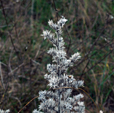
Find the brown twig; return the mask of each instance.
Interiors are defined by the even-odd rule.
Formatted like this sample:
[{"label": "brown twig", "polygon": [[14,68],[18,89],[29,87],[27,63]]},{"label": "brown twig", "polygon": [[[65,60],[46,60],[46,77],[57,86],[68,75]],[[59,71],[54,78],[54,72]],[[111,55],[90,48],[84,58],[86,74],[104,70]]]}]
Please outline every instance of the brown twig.
[{"label": "brown twig", "polygon": [[22,109],[20,109],[18,113],[20,113],[29,103],[30,105],[30,101],[31,102],[35,99],[39,97],[40,96],[37,96],[35,97],[28,102]]}]

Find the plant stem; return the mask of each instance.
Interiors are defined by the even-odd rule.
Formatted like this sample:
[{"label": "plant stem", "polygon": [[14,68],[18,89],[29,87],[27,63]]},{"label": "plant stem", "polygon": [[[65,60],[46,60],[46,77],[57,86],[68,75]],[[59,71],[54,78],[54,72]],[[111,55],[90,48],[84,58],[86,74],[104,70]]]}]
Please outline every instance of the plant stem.
[{"label": "plant stem", "polygon": [[[60,103],[61,99],[60,96],[61,96],[60,89],[58,89],[59,102],[58,103],[58,113],[61,113]],[[60,60],[59,58],[57,63],[58,73],[58,81],[61,73],[60,72],[59,64],[60,66]],[[59,52],[59,33],[57,31],[57,45],[58,47],[57,48]]]}]

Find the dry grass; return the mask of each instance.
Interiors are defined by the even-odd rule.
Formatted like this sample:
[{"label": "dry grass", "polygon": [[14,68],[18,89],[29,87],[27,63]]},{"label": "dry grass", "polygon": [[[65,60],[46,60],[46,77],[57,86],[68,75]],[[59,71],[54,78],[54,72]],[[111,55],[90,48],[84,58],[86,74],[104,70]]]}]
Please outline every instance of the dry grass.
[{"label": "dry grass", "polygon": [[[44,1],[36,0],[29,1],[25,0],[20,0],[18,2],[11,0],[2,0],[0,8],[0,71],[0,108],[6,109],[11,107],[11,111],[16,113],[29,101],[33,98],[38,95],[38,90],[48,89],[46,85],[47,83],[43,78],[43,76],[46,72],[46,64],[51,62],[51,58],[46,52],[51,45],[46,41],[44,41],[40,35],[45,28],[49,29],[46,24],[48,20],[53,18],[55,22],[62,14],[69,20],[63,32],[63,36],[65,41],[66,50],[69,56],[77,51],[81,53],[82,58],[73,68],[69,69],[68,73],[72,74],[78,79],[84,79],[85,83],[85,87],[83,90],[87,92],[91,97],[94,101],[98,108],[106,112],[111,113],[114,111],[114,74],[114,55],[113,51],[114,47],[114,29],[113,31],[114,23],[114,19],[112,18],[114,11],[114,4],[109,0],[101,1],[103,0],[77,0],[58,0],[55,2],[48,0],[42,0]],[[86,113],[97,113],[97,109],[91,99],[82,91],[85,95]],[[24,110],[24,112],[29,113],[38,105],[37,99],[36,99],[28,105]]]}]

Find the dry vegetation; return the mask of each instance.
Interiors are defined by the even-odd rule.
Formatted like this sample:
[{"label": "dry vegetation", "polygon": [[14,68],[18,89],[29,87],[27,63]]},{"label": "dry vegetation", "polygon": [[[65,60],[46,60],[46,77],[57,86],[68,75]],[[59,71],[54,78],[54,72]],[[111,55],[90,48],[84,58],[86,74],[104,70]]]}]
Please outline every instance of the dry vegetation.
[{"label": "dry vegetation", "polygon": [[[114,113],[114,51],[114,17],[114,1],[108,0],[51,0],[0,0],[0,108],[5,109],[11,108],[11,113],[16,113],[29,101],[33,98],[38,95],[39,90],[49,89],[47,86],[47,81],[44,80],[43,75],[47,72],[46,67],[47,63],[51,62],[51,58],[46,52],[48,48],[52,46],[49,42],[44,40],[40,35],[44,29],[49,29],[47,25],[48,20],[52,18],[55,22],[62,15],[69,20],[67,23],[63,32],[63,36],[65,41],[66,50],[69,57],[78,50],[81,54],[82,58],[74,67],[69,69],[68,72],[74,75],[78,79],[84,79],[85,83],[85,87],[81,90],[75,91],[72,93],[77,93],[81,92],[85,95],[85,99],[86,113],[97,113],[98,109],[102,109],[105,113]],[[20,112],[25,113],[31,113],[32,110],[37,107],[39,103],[37,99],[33,99],[35,100],[30,103]]]}]

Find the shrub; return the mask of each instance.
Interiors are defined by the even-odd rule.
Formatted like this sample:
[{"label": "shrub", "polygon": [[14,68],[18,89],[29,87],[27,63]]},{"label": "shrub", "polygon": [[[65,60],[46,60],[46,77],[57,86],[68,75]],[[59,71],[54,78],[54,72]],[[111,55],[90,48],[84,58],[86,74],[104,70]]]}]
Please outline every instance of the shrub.
[{"label": "shrub", "polygon": [[[49,82],[48,86],[50,87],[50,91],[41,91],[40,90],[38,99],[42,102],[41,103],[39,106],[39,110],[36,109],[32,112],[35,113],[67,113],[72,113],[76,112],[79,113],[83,113],[85,112],[85,108],[84,103],[80,99],[84,97],[82,94],[74,95],[76,96],[71,96],[71,95],[73,88],[76,89],[77,89],[82,86],[83,86],[84,81],[80,80],[77,80],[71,75],[66,74],[69,67],[72,66],[73,66],[74,63],[81,58],[80,54],[78,52],[73,55],[68,59],[66,58],[66,54],[65,50],[63,37],[61,36],[62,34],[62,28],[66,22],[68,20],[63,17],[56,23],[58,24],[53,23],[53,21],[51,20],[49,20],[48,24],[55,32],[55,34],[54,34],[47,30],[42,32],[44,33],[41,35],[45,38],[43,39],[48,39],[53,45],[54,47],[49,49],[48,52],[48,54],[52,55],[53,59],[53,64],[48,64],[47,67],[48,73],[44,75],[44,78],[48,80]],[[55,37],[56,35],[56,39]]]}]

